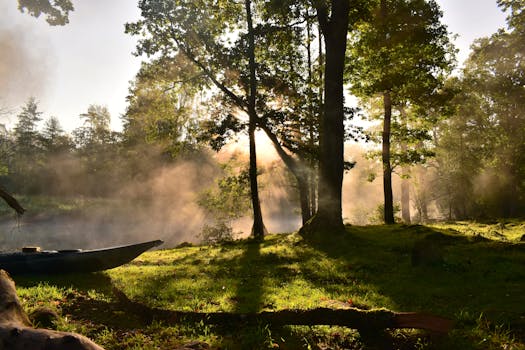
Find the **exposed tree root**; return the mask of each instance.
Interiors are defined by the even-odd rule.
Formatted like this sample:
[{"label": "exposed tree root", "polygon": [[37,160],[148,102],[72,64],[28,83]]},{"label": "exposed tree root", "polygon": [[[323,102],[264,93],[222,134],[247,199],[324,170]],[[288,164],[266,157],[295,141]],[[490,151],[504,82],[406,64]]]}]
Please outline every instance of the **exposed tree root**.
[{"label": "exposed tree root", "polygon": [[15,284],[5,271],[0,270],[0,349],[19,350],[102,350],[104,349],[82,335],[72,333],[55,331],[46,329],[34,329],[21,305],[16,293]]}]

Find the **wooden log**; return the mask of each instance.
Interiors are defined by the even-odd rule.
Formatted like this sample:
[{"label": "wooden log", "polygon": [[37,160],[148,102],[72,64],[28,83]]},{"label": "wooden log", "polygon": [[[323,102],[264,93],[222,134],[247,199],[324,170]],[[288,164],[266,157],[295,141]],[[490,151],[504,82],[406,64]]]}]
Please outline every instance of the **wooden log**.
[{"label": "wooden log", "polygon": [[29,349],[34,350],[104,350],[104,349],[85,337],[76,333],[62,332],[45,329],[35,329],[31,327],[31,323],[22,307],[19,299],[17,295],[14,282],[4,270],[0,270],[0,350],[25,350]]},{"label": "wooden log", "polygon": [[283,310],[272,312],[248,313],[236,313],[214,312],[207,313],[197,312],[174,311],[149,307],[141,303],[131,300],[120,290],[113,288],[114,293],[121,304],[127,309],[149,321],[160,320],[174,323],[182,321],[191,322],[203,322],[211,324],[248,323],[257,323],[261,321],[274,325],[321,325],[342,326],[356,329],[362,332],[374,332],[389,329],[410,328],[427,330],[436,333],[446,333],[451,330],[453,325],[452,321],[441,317],[423,313],[399,313],[384,309],[370,310],[364,310],[353,308],[340,309],[320,308],[305,310]]}]

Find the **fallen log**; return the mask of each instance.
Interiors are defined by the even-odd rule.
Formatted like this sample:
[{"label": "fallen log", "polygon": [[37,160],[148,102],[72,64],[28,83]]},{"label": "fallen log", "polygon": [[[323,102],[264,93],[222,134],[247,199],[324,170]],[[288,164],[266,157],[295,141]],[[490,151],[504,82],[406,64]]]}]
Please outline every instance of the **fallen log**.
[{"label": "fallen log", "polygon": [[4,270],[0,270],[0,349],[19,350],[104,350],[104,349],[85,337],[76,333],[62,332],[46,329],[36,329],[31,327],[31,323],[22,307],[19,299],[17,295],[14,282]]},{"label": "fallen log", "polygon": [[355,308],[338,309],[324,308],[318,308],[306,310],[283,310],[271,312],[249,313],[199,312],[176,311],[154,308],[131,300],[119,289],[113,287],[113,292],[122,306],[149,321],[155,320],[173,323],[182,321],[191,322],[203,322],[211,324],[252,323],[265,322],[276,326],[287,325],[319,325],[342,326],[355,329],[362,333],[376,332],[386,329],[398,329],[402,328],[421,329],[437,333],[446,333],[452,329],[453,324],[451,320],[437,316],[423,313],[411,312],[394,312],[386,309],[368,310],[363,310]]}]

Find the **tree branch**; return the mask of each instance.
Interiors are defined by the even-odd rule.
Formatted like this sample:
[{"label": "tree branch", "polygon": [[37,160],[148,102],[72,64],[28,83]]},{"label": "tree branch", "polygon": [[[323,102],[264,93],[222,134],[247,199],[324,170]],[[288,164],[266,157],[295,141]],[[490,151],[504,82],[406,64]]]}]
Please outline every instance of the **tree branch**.
[{"label": "tree branch", "polygon": [[325,2],[321,0],[313,0],[311,4],[315,7],[317,14],[318,21],[322,32],[325,37],[327,34],[329,25],[328,12],[328,8]]},{"label": "tree branch", "polygon": [[26,211],[19,203],[19,202],[6,191],[0,186],[0,197],[12,208],[16,211],[18,215],[22,215]]},{"label": "tree branch", "polygon": [[227,96],[241,109],[246,112],[248,112],[248,106],[246,102],[232,91],[225,86],[224,84],[217,80],[215,74],[201,62],[197,59],[193,53],[183,44],[176,34],[174,29],[174,25],[172,19],[168,17],[170,24],[170,29],[171,35],[177,46],[189,60],[202,70],[205,75]]}]

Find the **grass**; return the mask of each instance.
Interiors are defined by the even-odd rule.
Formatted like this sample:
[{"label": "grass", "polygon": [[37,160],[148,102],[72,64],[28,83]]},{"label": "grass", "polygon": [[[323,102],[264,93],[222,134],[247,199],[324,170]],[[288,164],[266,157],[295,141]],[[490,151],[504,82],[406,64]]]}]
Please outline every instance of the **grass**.
[{"label": "grass", "polygon": [[[171,349],[191,341],[204,341],[214,348],[231,349],[279,348],[284,349],[358,349],[364,346],[357,332],[341,327],[305,327],[293,326],[274,328],[269,325],[228,325],[214,326],[203,324],[145,322],[142,317],[122,308],[114,299],[111,286],[115,286],[133,300],[161,309],[195,311],[249,312],[270,311],[293,308],[305,309],[319,307],[342,308],[352,306],[365,309],[386,308],[396,311],[423,311],[450,318],[456,322],[456,328],[447,336],[437,337],[415,330],[393,331],[388,334],[397,349],[525,349],[525,244],[516,242],[523,223],[515,221],[498,230],[506,239],[491,240],[478,238],[494,230],[489,224],[449,223],[430,227],[397,225],[389,226],[348,227],[345,235],[334,237],[327,235],[305,239],[296,234],[268,236],[264,242],[242,241],[220,245],[188,247],[147,252],[129,264],[103,273],[84,275],[17,277],[16,281],[21,298],[29,311],[44,305],[60,314],[54,326],[62,330],[73,330],[89,336],[108,349]],[[410,263],[414,243],[426,237],[443,247],[443,259],[439,262],[415,267]]]}]

